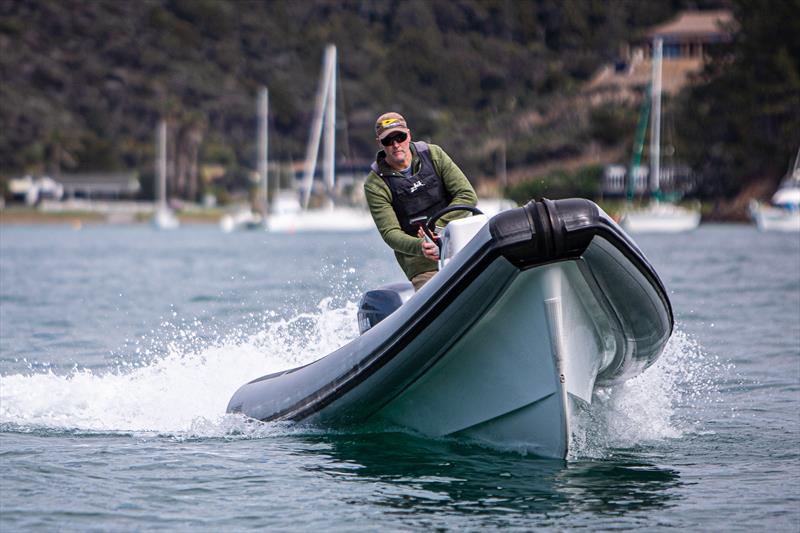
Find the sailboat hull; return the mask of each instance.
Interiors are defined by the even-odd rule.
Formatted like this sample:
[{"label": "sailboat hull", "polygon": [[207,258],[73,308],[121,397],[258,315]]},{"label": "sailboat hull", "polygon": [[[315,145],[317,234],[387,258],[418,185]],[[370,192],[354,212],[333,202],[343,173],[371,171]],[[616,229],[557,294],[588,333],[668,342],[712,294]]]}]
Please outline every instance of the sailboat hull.
[{"label": "sailboat hull", "polygon": [[161,208],[156,210],[152,219],[152,224],[156,229],[165,230],[170,230],[178,228],[180,224],[179,221],[172,211],[167,208]]},{"label": "sailboat hull", "polygon": [[654,203],[646,208],[628,211],[623,214],[620,223],[625,230],[632,233],[677,233],[695,230],[699,225],[701,218],[699,210],[686,208],[672,204]]},{"label": "sailboat hull", "polygon": [[573,406],[590,402],[596,385],[613,383],[639,373],[659,356],[674,325],[669,300],[656,274],[632,242],[596,205],[583,199],[533,203],[496,215],[430,282],[395,311],[347,345],[310,365],[257,379],[241,387],[232,398],[227,409],[261,420],[293,420],[337,427],[355,424],[373,424],[406,427],[428,436],[454,436],[547,457],[564,458],[569,450],[569,429]]},{"label": "sailboat hull", "polygon": [[760,231],[800,232],[800,150],[798,150],[793,170],[784,180],[771,199],[773,205],[765,205],[753,200],[749,206],[751,216]]},{"label": "sailboat hull", "polygon": [[800,208],[791,209],[766,206],[756,203],[750,207],[751,216],[760,231],[793,232],[800,232]]},{"label": "sailboat hull", "polygon": [[276,233],[330,232],[354,232],[367,231],[375,227],[370,214],[366,210],[336,206],[329,209],[324,208],[303,210],[285,213],[277,213],[270,216],[267,223],[268,231]]}]

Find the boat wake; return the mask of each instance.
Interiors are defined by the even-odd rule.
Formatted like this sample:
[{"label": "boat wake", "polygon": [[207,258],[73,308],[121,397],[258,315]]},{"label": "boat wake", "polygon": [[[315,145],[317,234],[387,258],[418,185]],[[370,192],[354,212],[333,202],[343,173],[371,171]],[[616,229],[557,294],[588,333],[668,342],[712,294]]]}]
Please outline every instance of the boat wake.
[{"label": "boat wake", "polygon": [[315,310],[299,313],[287,320],[270,311],[251,320],[257,322],[258,333],[243,333],[244,329],[252,329],[253,323],[209,341],[198,335],[195,326],[172,327],[166,324],[159,334],[161,340],[141,339],[132,354],[120,357],[113,367],[102,369],[76,368],[67,373],[59,373],[43,368],[41,363],[29,364],[31,373],[0,376],[0,430],[35,431],[45,430],[94,432],[147,433],[183,438],[204,437],[248,437],[273,434],[288,430],[259,424],[247,423],[242,416],[224,415],[230,396],[242,383],[269,372],[276,372],[311,362],[338,348],[358,335],[355,302],[336,308],[329,297],[320,302]]},{"label": "boat wake", "polygon": [[[162,331],[160,343],[150,340],[151,349],[120,359],[108,369],[76,368],[64,374],[32,364],[30,373],[0,376],[0,430],[16,432],[145,435],[184,440],[214,438],[229,439],[265,438],[317,431],[287,423],[249,423],[243,416],[223,414],[231,395],[242,383],[262,375],[310,363],[357,337],[356,303],[350,302],[338,307],[327,297],[313,310],[282,319],[273,311],[254,318],[259,333],[231,332],[209,342],[188,326]],[[688,335],[675,331],[662,357],[648,371],[618,387],[598,390],[591,406],[580,411],[573,422],[571,459],[608,457],[615,450],[679,437],[699,428],[698,411],[716,396],[714,377],[722,363],[708,356]]]}]

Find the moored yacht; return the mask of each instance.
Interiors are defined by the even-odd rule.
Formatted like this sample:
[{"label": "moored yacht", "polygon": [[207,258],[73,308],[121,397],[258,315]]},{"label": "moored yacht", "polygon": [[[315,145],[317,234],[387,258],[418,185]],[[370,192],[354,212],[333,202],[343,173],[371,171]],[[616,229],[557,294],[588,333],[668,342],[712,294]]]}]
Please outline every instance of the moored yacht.
[{"label": "moored yacht", "polygon": [[793,169],[782,182],[779,188],[771,198],[771,205],[763,205],[754,200],[750,205],[750,213],[759,230],[766,231],[800,232],[800,150],[799,148],[795,161]]},{"label": "moored yacht", "polygon": [[[278,207],[271,212],[267,220],[267,227],[270,232],[279,233],[314,232],[342,232],[365,231],[375,227],[370,214],[365,207],[338,205],[334,202],[335,192],[335,159],[337,51],[335,45],[328,45],[325,49],[320,83],[316,97],[315,112],[306,153],[304,173],[299,195],[295,196],[295,200],[287,202],[285,195]],[[327,196],[321,207],[309,207],[320,141],[323,140],[323,178]]]},{"label": "moored yacht", "polygon": [[[628,231],[632,233],[675,233],[689,231],[697,228],[702,220],[699,205],[683,206],[673,203],[660,201],[660,187],[661,165],[660,157],[661,113],[661,95],[663,40],[657,37],[653,44],[653,70],[651,88],[651,102],[653,109],[653,118],[650,133],[650,170],[649,181],[651,196],[650,203],[644,208],[628,208],[621,215],[620,224]],[[634,166],[632,165],[629,181],[629,201],[632,195],[633,176]],[[642,142],[638,140],[635,144],[637,150],[641,151]],[[644,128],[641,132],[643,142]]]}]

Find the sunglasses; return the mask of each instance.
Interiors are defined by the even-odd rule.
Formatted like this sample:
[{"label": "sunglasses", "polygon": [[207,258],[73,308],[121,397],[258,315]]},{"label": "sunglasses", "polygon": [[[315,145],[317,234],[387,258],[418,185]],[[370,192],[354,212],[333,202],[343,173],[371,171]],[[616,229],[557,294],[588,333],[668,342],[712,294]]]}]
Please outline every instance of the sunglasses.
[{"label": "sunglasses", "polygon": [[382,145],[386,147],[391,146],[395,142],[401,143],[405,141],[409,136],[404,132],[398,132],[398,133],[390,135],[380,141]]}]

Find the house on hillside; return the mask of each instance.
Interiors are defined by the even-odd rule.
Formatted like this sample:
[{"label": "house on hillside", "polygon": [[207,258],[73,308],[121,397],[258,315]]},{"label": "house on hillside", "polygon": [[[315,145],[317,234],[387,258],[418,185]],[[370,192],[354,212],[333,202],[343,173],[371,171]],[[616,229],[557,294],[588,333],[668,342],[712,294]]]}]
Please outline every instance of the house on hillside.
[{"label": "house on hillside", "polygon": [[652,43],[657,38],[663,39],[663,56],[665,60],[693,58],[704,59],[710,47],[730,39],[730,33],[734,26],[734,20],[731,12],[726,10],[717,10],[713,11],[687,11],[679,13],[675,19],[654,27],[647,32],[647,38],[644,43],[634,43],[634,53],[639,49],[644,49],[648,57],[652,57]]},{"label": "house on hillside", "polygon": [[711,48],[719,43],[729,41],[735,22],[731,12],[727,10],[707,11],[682,11],[674,19],[648,29],[643,38],[625,43],[621,46],[621,59],[614,64],[603,66],[588,83],[585,90],[593,105],[609,102],[622,103],[633,103],[639,99],[642,90],[650,81],[652,69],[651,57],[654,39],[663,38],[663,91],[667,94],[675,94],[688,83],[689,76],[701,70]]}]

